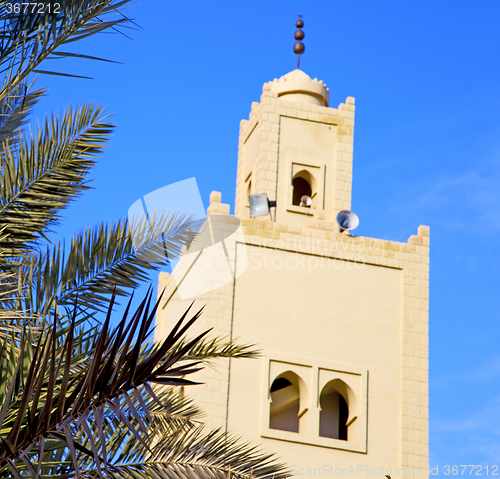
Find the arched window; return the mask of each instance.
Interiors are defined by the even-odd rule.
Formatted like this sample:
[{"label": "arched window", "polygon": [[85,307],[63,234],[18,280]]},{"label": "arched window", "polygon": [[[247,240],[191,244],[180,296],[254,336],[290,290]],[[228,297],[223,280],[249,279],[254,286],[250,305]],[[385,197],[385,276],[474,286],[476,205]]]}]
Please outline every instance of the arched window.
[{"label": "arched window", "polygon": [[306,195],[311,197],[312,192],[310,184],[304,179],[299,177],[293,179],[293,205],[299,206],[302,196]]},{"label": "arched window", "polygon": [[275,379],[271,385],[270,428],[293,432],[299,432],[299,420],[300,396],[299,377],[294,373],[289,371],[282,374]]},{"label": "arched window", "polygon": [[305,195],[310,196],[308,197],[313,198],[314,194],[315,184],[315,180],[313,176],[306,170],[302,170],[295,175],[292,180],[293,192],[292,205],[299,206],[301,202],[301,198]]},{"label": "arched window", "polygon": [[326,384],[321,393],[320,398],[320,425],[319,436],[342,440],[348,440],[349,410],[349,399],[348,386],[342,381],[338,379]]}]

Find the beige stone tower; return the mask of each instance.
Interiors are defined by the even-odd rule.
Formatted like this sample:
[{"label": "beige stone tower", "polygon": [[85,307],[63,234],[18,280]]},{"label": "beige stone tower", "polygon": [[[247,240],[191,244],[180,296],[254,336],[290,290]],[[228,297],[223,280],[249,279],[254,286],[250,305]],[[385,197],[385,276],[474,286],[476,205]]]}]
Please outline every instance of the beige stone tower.
[{"label": "beige stone tower", "polygon": [[[314,80],[297,70],[264,85],[260,103],[253,103],[249,119],[241,121],[236,191],[235,220],[217,192],[211,193],[208,221],[171,276],[160,274],[159,290],[166,289],[157,319],[157,339],[163,338],[191,301],[206,307],[197,329],[213,328],[212,334],[231,338],[240,343],[253,344],[263,353],[259,359],[229,359],[197,374],[203,385],[190,388],[189,392],[206,412],[210,427],[221,427],[280,455],[296,475],[405,477],[428,476],[428,323],[429,227],[423,225],[405,243],[341,234],[334,220],[340,210],[350,210],[351,194],[354,115],[354,98],[349,97],[336,108],[329,108],[329,91],[322,81]],[[247,195],[264,193],[277,202],[276,215],[250,219]],[[310,208],[299,204],[303,194],[312,197]]]},{"label": "beige stone tower", "polygon": [[[354,111],[354,98],[350,97],[336,109],[328,108],[329,91],[322,81],[312,80],[302,70],[295,70],[264,85],[261,103],[253,103],[250,119],[241,121],[235,213],[239,218],[249,217],[248,204],[248,194],[266,192],[271,200],[277,199],[276,219],[279,223],[303,227],[305,219],[314,217],[333,223],[338,212],[350,209],[351,199]],[[299,207],[301,192],[312,196],[312,208]]]}]

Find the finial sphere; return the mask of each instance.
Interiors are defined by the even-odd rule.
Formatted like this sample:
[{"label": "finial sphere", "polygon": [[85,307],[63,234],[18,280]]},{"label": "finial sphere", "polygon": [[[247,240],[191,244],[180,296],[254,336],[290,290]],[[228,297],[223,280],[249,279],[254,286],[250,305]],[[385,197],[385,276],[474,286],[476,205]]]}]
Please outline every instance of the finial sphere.
[{"label": "finial sphere", "polygon": [[295,54],[299,54],[297,55],[304,53],[305,49],[305,48],[304,44],[300,42],[296,42],[294,45],[293,49]]},{"label": "finial sphere", "polygon": [[295,39],[301,41],[299,40],[303,40],[305,35],[303,31],[299,30],[295,32]]},{"label": "finial sphere", "polygon": [[296,28],[302,28],[304,26],[304,22],[301,20],[297,20],[296,24]]}]

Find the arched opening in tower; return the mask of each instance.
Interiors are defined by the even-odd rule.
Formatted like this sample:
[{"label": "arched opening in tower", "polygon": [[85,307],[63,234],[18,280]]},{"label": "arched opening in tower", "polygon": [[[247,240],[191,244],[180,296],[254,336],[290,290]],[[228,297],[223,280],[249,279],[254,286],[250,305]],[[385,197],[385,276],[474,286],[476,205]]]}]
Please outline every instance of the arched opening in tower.
[{"label": "arched opening in tower", "polygon": [[281,375],[274,380],[271,386],[270,428],[286,431],[295,432],[299,432],[299,419],[300,393],[298,377],[294,373],[288,372],[284,375]]},{"label": "arched opening in tower", "polygon": [[334,438],[332,439],[348,440],[348,430],[347,423],[349,415],[349,409],[346,399],[336,390],[331,388],[327,385],[323,390],[320,397],[320,428],[319,435],[323,437]]},{"label": "arched opening in tower", "polygon": [[312,189],[311,185],[312,181],[308,172],[302,171],[294,177],[292,181],[293,190],[293,194],[292,205],[299,206],[301,202],[301,198],[305,195],[311,197],[312,197]]}]

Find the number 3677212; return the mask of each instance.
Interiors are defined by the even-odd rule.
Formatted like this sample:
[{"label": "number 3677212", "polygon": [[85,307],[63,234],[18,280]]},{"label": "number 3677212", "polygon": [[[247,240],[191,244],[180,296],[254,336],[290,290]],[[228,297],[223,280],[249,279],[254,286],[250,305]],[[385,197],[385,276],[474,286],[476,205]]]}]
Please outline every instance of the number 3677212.
[{"label": "number 3677212", "polygon": [[60,3],[45,2],[10,2],[5,4],[6,13],[10,14],[12,13],[16,14],[25,13],[36,13],[40,14],[47,13],[59,13],[61,8]]}]

